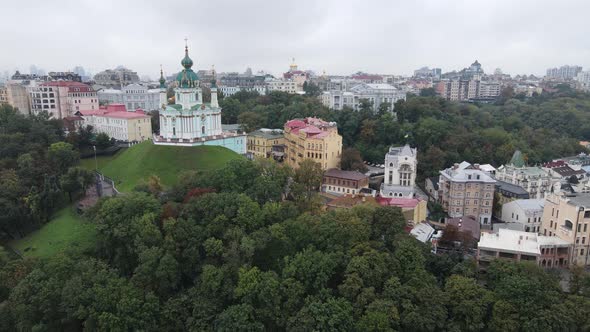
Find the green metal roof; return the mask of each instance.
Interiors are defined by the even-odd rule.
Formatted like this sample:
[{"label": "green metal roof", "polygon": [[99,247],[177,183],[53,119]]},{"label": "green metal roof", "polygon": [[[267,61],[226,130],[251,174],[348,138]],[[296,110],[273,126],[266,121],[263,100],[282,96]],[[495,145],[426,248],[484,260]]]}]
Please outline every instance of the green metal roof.
[{"label": "green metal roof", "polygon": [[525,162],[525,161],[520,150],[516,150],[513,155],[511,159],[509,164],[510,164],[516,167],[524,167],[526,163]]}]

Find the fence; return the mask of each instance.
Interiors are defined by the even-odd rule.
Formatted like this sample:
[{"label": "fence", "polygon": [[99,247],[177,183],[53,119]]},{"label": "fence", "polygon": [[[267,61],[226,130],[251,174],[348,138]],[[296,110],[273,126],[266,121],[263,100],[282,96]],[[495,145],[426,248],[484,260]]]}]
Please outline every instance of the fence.
[{"label": "fence", "polygon": [[97,179],[97,190],[99,197],[101,197],[105,194],[103,184],[106,183],[111,187],[113,192],[110,196],[114,196],[120,194],[120,192],[116,189],[115,182],[114,180],[108,177],[97,171],[95,171],[95,172]]}]

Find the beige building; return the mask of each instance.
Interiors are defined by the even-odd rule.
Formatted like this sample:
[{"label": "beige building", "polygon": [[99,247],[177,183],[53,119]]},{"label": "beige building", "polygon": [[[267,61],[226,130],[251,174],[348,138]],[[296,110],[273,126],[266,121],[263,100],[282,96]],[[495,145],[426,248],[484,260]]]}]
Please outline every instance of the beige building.
[{"label": "beige building", "polygon": [[285,144],[285,140],[283,134],[283,129],[271,129],[263,128],[250,133],[247,136],[247,153],[250,158],[261,157],[267,158],[273,156],[273,147],[281,146]]},{"label": "beige building", "polygon": [[0,104],[8,104],[8,94],[7,87],[4,85],[0,85]]},{"label": "beige building", "polygon": [[306,118],[304,119],[296,119],[288,121],[284,126],[285,148],[285,160],[292,168],[298,168],[301,162],[306,159],[310,159],[320,164],[322,169],[326,170],[330,168],[339,168],[342,148],[342,137],[338,134],[336,122],[327,122],[317,118]]},{"label": "beige building", "polygon": [[75,114],[84,118],[84,125],[91,125],[97,133],[105,133],[111,137],[119,141],[130,142],[135,142],[144,141],[150,139],[152,135],[151,128],[151,116],[147,115],[141,111],[129,112],[125,110],[125,106],[121,104],[113,104],[95,111],[80,111]]},{"label": "beige building", "polygon": [[590,194],[575,194],[561,195],[551,194],[546,197],[543,213],[541,229],[542,234],[548,236],[555,236],[570,243],[573,247],[570,255],[569,262],[573,265],[586,266],[590,265],[589,251],[590,247]]},{"label": "beige building", "polygon": [[456,164],[452,167],[440,172],[439,181],[439,199],[441,204],[451,218],[466,216],[474,216],[482,224],[491,224],[493,201],[496,181],[485,172],[479,169],[479,164],[472,165],[465,161],[460,164]]},{"label": "beige building", "polygon": [[7,103],[17,109],[24,114],[29,114],[30,110],[30,102],[29,95],[26,88],[22,85],[18,83],[14,82],[8,82],[2,87],[0,87],[0,103]]},{"label": "beige building", "polygon": [[283,79],[274,79],[276,80],[271,80],[267,82],[268,86],[268,91],[281,91],[293,94],[297,93],[299,91],[297,86],[297,82],[293,80]]}]

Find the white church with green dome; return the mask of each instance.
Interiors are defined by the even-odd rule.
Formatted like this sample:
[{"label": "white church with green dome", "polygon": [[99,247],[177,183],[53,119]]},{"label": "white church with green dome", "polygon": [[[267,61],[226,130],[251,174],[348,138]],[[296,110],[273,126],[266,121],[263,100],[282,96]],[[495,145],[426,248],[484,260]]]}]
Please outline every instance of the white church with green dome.
[{"label": "white church with green dome", "polygon": [[203,103],[203,96],[198,75],[192,70],[193,62],[188,53],[188,46],[185,46],[185,56],[181,62],[183,69],[176,77],[175,98],[175,104],[168,105],[167,100],[166,82],[161,71],[160,86],[160,134],[154,136],[153,144],[162,145],[189,146],[210,145],[223,146],[240,154],[246,154],[246,133],[223,132],[221,122],[221,114],[222,110],[219,106],[217,98],[217,86],[214,79],[211,83],[211,103]]}]

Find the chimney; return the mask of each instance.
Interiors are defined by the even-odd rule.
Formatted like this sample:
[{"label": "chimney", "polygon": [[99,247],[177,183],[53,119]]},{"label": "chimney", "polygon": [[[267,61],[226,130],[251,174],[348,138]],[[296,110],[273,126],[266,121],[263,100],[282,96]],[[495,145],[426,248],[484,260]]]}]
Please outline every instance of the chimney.
[{"label": "chimney", "polygon": [[475,169],[479,169],[480,168],[480,164],[479,163],[475,163],[474,166]]},{"label": "chimney", "polygon": [[458,169],[459,165],[458,163],[454,163],[453,168],[454,169]]}]

